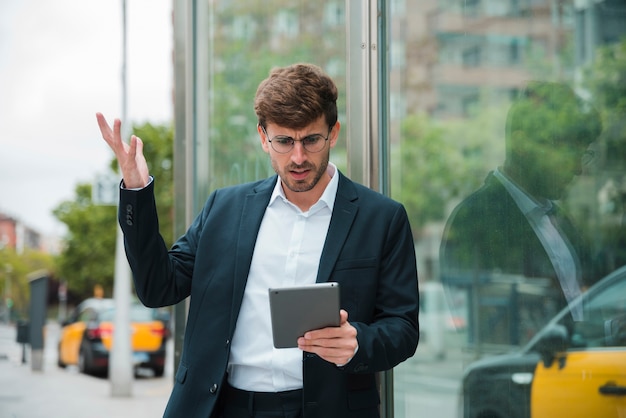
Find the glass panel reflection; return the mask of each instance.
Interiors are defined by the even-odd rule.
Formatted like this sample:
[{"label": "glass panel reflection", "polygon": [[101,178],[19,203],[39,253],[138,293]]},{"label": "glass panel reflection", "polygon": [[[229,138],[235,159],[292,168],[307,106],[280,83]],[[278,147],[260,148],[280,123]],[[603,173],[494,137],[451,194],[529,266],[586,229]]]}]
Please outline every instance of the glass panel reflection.
[{"label": "glass panel reflection", "polygon": [[[569,395],[558,390],[565,384],[580,388],[583,382],[554,382],[551,369],[540,369],[541,355],[535,341],[545,333],[556,358],[569,358],[568,350],[607,349],[608,342],[619,347],[587,367],[601,374],[601,364],[618,359],[626,365],[626,353],[621,342],[624,321],[612,304],[596,298],[597,309],[572,303],[578,296],[585,297],[594,284],[626,264],[626,135],[625,110],[626,48],[626,5],[623,1],[473,0],[390,1],[390,47],[389,60],[391,128],[391,195],[405,204],[414,229],[422,295],[422,338],[416,355],[394,370],[395,417],[526,417],[552,414],[536,387],[549,398],[558,394],[570,417],[595,409],[611,417],[626,413],[624,398],[601,396],[584,398],[574,387]],[[556,316],[567,322],[564,335],[546,328]],[[604,391],[619,391],[625,377],[612,373],[615,384]],[[575,355],[569,364],[574,367],[580,364]]]},{"label": "glass panel reflection", "polygon": [[[253,107],[253,101],[258,83],[267,77],[271,68],[299,62],[310,62],[320,66],[337,82],[341,97],[338,101],[340,120],[345,120],[345,7],[342,1],[331,0],[312,3],[298,3],[282,0],[255,2],[241,0],[209,1],[209,29],[206,44],[209,48],[209,84],[210,93],[209,115],[199,118],[199,123],[207,123],[209,128],[209,186],[211,190],[221,187],[263,178],[273,173],[267,157],[261,148],[256,126],[257,122]],[[333,162],[341,169],[345,169],[345,140],[341,138],[333,153]]]}]

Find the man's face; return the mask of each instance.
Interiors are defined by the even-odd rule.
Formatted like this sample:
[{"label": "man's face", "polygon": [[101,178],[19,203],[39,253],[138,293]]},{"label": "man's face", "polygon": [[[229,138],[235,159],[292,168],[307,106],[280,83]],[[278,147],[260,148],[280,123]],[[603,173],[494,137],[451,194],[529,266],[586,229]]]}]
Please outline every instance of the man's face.
[{"label": "man's face", "polygon": [[[335,146],[339,130],[339,122],[330,131],[323,116],[302,129],[293,129],[270,123],[264,129],[260,125],[258,129],[263,149],[269,154],[272,166],[281,179],[285,192],[289,198],[289,192],[321,194],[329,181],[324,175],[328,166],[330,150]],[[275,141],[274,146],[278,144],[276,137],[290,137],[296,140],[289,151],[282,153],[275,150],[270,141]],[[318,145],[322,148],[317,152],[312,152],[306,149],[301,140],[313,135],[321,135]]]}]

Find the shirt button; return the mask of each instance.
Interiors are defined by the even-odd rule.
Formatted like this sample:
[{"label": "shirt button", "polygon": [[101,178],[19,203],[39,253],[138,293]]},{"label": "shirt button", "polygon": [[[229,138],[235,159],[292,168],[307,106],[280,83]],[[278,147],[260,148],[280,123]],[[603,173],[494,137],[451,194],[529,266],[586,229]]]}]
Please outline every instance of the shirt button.
[{"label": "shirt button", "polygon": [[209,391],[211,394],[215,394],[217,391],[218,385],[214,383],[210,388]]}]

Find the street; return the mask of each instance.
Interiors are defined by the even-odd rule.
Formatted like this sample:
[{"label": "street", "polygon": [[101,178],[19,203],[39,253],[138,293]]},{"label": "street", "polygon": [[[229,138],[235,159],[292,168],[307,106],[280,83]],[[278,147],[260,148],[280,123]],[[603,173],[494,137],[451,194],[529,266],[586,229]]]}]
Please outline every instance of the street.
[{"label": "street", "polygon": [[[22,364],[22,346],[16,343],[16,328],[12,325],[0,324],[0,418],[110,418],[161,417],[172,387],[173,366],[171,340],[169,348],[167,365],[164,378],[153,378],[147,370],[132,381],[132,396],[125,398],[111,397],[111,383],[107,379],[80,374],[76,367],[61,369],[56,366],[59,325],[50,321],[46,326],[45,333],[44,365],[42,371],[32,371],[27,349],[26,363]],[[414,418],[425,417],[452,418],[456,417],[460,379],[464,363],[460,356],[448,352],[444,359],[435,354],[426,337],[420,344],[415,356],[398,366],[394,371],[394,418]],[[447,335],[446,346],[453,347],[455,337]]]},{"label": "street", "polygon": [[132,383],[132,397],[111,397],[111,385],[108,379],[81,374],[76,367],[69,367],[65,370],[56,367],[57,355],[56,351],[59,327],[56,323],[48,323],[45,332],[44,362],[42,371],[32,371],[27,349],[27,364],[22,364],[22,346],[16,343],[16,331],[14,326],[0,324],[0,418],[115,418],[156,417],[162,416],[172,385],[172,367],[166,367],[164,378],[142,377],[136,377]]}]

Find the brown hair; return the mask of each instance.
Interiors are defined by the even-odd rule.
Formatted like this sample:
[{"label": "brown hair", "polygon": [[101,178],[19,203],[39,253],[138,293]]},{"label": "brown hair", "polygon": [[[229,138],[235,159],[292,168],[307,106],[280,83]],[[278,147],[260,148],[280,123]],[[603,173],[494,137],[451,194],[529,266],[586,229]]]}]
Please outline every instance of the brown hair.
[{"label": "brown hair", "polygon": [[286,67],[272,69],[268,77],[260,83],[255,96],[254,107],[260,125],[266,127],[267,123],[273,123],[280,126],[298,129],[305,127],[323,115],[329,127],[334,126],[337,120],[337,107],[336,103],[338,95],[337,88],[332,79],[318,66],[311,64],[296,64]]}]

